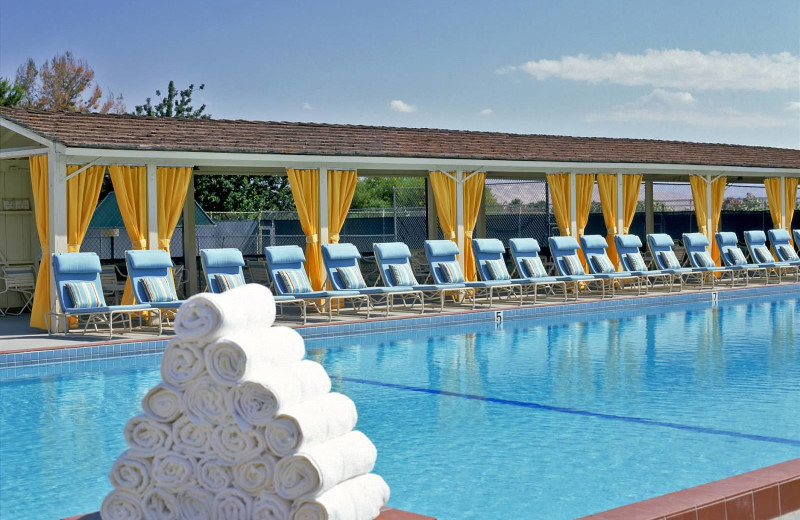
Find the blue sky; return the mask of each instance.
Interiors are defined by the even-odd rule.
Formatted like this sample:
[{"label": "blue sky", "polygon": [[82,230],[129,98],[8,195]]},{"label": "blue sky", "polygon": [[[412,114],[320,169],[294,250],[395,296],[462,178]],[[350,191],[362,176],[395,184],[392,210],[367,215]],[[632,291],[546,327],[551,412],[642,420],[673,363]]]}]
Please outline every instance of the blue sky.
[{"label": "blue sky", "polygon": [[0,76],[11,77],[29,56],[39,63],[68,49],[91,64],[101,87],[123,95],[129,111],[174,79],[178,86],[205,83],[206,89],[195,97],[216,118],[328,122],[590,136],[651,138],[800,148],[800,3],[795,0],[735,1],[469,1],[459,2],[433,1],[162,2],[37,1],[0,0]]}]

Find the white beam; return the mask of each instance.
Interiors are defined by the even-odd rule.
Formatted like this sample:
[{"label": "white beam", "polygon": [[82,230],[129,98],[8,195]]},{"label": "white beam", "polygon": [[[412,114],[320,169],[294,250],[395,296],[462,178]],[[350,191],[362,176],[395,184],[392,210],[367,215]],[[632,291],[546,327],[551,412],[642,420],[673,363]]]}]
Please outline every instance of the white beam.
[{"label": "white beam", "polygon": [[[66,164],[64,156],[52,149],[48,155],[48,187],[49,245],[50,253],[62,253],[67,252],[68,239],[67,234],[67,201]],[[49,307],[51,311],[57,310],[57,289],[52,270],[51,258],[49,256],[41,258],[41,262],[47,262],[51,267],[50,303]],[[58,326],[54,319],[51,323],[51,328]]]},{"label": "white beam", "polygon": [[621,234],[624,233],[624,217],[623,213],[624,207],[624,201],[623,196],[624,192],[623,187],[623,178],[621,172],[616,172],[617,196],[616,212],[617,216],[617,233]]},{"label": "white beam", "polygon": [[463,185],[464,175],[462,170],[456,170],[456,234],[459,253],[459,262],[463,272],[465,272],[464,244],[465,240],[464,231],[464,198]]},{"label": "white beam", "polygon": [[578,238],[577,229],[577,213],[576,190],[576,173],[573,171],[569,172],[570,192],[570,225],[569,234],[577,239]]},{"label": "white beam", "polygon": [[785,177],[781,175],[780,180],[780,199],[781,217],[780,228],[788,230],[791,223],[786,221],[786,192]]},{"label": "white beam", "polygon": [[157,188],[157,172],[156,163],[152,162],[147,162],[147,212],[148,216],[147,227],[148,249],[159,249],[158,244],[158,211]]},{"label": "white beam", "polygon": [[2,118],[0,118],[0,127],[5,128],[20,135],[48,147],[53,147],[56,142],[45,138],[17,124]]},{"label": "white beam", "polygon": [[6,148],[0,150],[0,159],[9,159],[22,158],[40,155],[44,155],[48,153],[48,148],[40,146],[26,146],[28,147]]},{"label": "white beam", "polygon": [[[706,236],[711,243],[714,239],[712,233],[712,177],[710,173],[706,177],[706,212],[707,216],[706,221],[706,230],[707,228]],[[710,245],[708,249],[711,249]]]},{"label": "white beam", "polygon": [[82,166],[77,170],[68,175],[65,180],[69,180],[74,177],[82,173],[92,166],[94,166],[100,159],[101,158],[96,158],[96,159],[87,163]]},{"label": "white beam", "polygon": [[[319,169],[319,221],[318,225],[319,231],[318,233],[320,244],[328,244],[329,240],[329,226],[328,193],[328,170],[325,166]],[[327,275],[323,268],[322,277],[323,287],[325,287]]]}]

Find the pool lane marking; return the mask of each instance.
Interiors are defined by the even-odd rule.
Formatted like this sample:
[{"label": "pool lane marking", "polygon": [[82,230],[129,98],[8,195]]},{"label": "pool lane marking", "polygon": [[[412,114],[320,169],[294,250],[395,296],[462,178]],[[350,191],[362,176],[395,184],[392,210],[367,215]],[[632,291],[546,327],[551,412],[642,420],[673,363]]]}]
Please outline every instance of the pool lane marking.
[{"label": "pool lane marking", "polygon": [[521,407],[603,419],[628,422],[651,426],[655,426],[706,434],[726,436],[750,440],[776,443],[800,447],[800,440],[743,433],[734,431],[695,426],[630,416],[603,413],[531,402],[521,401],[453,392],[449,391],[362,379],[345,377],[339,377],[335,379],[343,381],[436,395],[455,397]]}]

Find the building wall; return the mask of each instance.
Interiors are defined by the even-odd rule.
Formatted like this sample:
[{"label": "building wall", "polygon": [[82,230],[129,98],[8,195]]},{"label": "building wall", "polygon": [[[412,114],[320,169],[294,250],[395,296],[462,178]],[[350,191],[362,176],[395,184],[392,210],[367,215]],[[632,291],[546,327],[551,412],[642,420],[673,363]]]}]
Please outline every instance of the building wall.
[{"label": "building wall", "polygon": [[[14,159],[12,160],[0,160],[0,266],[38,263],[39,248],[33,212],[33,200],[28,159]],[[29,210],[5,210],[3,202],[7,199],[28,199]],[[4,308],[8,307],[21,306],[21,301],[18,295],[0,294],[0,307]],[[0,291],[6,287],[0,281]]]}]

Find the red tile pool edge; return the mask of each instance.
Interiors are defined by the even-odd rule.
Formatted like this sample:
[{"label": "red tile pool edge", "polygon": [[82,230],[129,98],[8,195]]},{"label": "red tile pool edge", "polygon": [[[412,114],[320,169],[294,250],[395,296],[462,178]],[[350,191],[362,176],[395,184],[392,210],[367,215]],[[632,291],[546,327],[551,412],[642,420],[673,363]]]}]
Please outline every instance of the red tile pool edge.
[{"label": "red tile pool edge", "polygon": [[587,516],[577,520],[769,520],[800,509],[800,458],[717,481]]},{"label": "red tile pool edge", "polygon": [[[374,520],[436,520],[435,518],[402,511],[395,509],[389,509],[387,508],[382,510],[380,516]],[[88,514],[75,516],[63,519],[64,520],[101,520],[100,512],[98,512]]]}]

